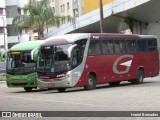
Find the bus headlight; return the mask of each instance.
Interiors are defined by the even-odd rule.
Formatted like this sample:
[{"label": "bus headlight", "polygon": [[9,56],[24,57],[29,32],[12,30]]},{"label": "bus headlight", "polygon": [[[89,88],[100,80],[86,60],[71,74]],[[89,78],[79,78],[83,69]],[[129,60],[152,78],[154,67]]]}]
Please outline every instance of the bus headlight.
[{"label": "bus headlight", "polygon": [[33,77],[28,77],[28,80],[31,80],[36,79],[36,76],[31,76]]},{"label": "bus headlight", "polygon": [[72,76],[69,74],[67,74],[63,77],[57,79],[62,80],[66,80],[70,78]]},{"label": "bus headlight", "polygon": [[12,78],[8,77],[6,77],[6,80],[14,80]]}]

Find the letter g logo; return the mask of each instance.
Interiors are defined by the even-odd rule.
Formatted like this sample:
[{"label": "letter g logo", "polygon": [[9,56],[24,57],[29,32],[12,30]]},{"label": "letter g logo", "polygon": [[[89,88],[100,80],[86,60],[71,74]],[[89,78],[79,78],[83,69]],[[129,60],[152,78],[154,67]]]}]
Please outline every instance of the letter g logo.
[{"label": "letter g logo", "polygon": [[132,58],[135,56],[131,55],[124,55],[122,56],[121,56],[117,59],[116,60],[113,65],[113,72],[116,74],[124,74],[129,72],[130,67],[132,63],[132,60],[130,60],[126,62],[120,64],[120,65],[127,66],[126,68],[127,69],[123,71],[119,71],[117,68],[117,66],[120,60],[122,60],[124,58]]}]

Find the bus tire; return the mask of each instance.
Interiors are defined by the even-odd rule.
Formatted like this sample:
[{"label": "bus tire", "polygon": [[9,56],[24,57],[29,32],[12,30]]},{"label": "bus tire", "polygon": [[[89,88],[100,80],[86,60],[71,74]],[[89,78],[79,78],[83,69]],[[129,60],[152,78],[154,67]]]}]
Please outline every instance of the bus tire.
[{"label": "bus tire", "polygon": [[91,74],[89,74],[88,79],[87,85],[84,86],[84,89],[89,90],[95,89],[96,87],[96,77]]},{"label": "bus tire", "polygon": [[118,82],[109,82],[109,85],[112,86],[118,86],[120,83],[120,81],[116,81]]},{"label": "bus tire", "polygon": [[65,92],[66,90],[66,88],[57,88],[58,92]]},{"label": "bus tire", "polygon": [[140,69],[139,69],[137,74],[137,78],[136,79],[131,81],[131,83],[136,84],[142,84],[143,83],[144,75],[144,71]]},{"label": "bus tire", "polygon": [[24,90],[27,92],[31,92],[32,91],[32,87],[24,87]]}]

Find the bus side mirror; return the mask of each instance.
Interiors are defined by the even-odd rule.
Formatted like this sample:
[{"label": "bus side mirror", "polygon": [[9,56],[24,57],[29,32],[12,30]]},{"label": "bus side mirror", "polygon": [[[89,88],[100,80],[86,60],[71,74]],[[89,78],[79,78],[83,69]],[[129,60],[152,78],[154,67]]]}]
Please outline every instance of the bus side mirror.
[{"label": "bus side mirror", "polygon": [[2,61],[7,58],[5,56],[8,54],[9,50],[6,50],[4,51],[0,54],[0,61]]},{"label": "bus side mirror", "polygon": [[71,46],[68,48],[68,58],[72,57],[71,56],[71,53],[73,49],[73,48],[77,46],[77,44],[75,44]]},{"label": "bus side mirror", "polygon": [[31,53],[31,60],[37,61],[38,60],[38,56],[39,48],[36,48],[32,50]]}]

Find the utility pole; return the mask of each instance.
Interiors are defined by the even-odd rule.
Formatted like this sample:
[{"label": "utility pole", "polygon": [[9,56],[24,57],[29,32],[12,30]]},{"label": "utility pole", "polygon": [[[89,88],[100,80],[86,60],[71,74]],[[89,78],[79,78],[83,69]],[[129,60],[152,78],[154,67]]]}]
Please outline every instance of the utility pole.
[{"label": "utility pole", "polygon": [[[29,35],[29,41],[31,41],[31,27],[29,25],[29,32],[30,30]],[[31,5],[31,0],[29,1],[30,7]],[[31,20],[30,19],[30,21],[31,21]]]},{"label": "utility pole", "polygon": [[104,27],[103,16],[103,1],[101,0],[99,0],[100,13],[100,30],[102,34],[104,32],[103,25]]},{"label": "utility pole", "polygon": [[4,33],[4,49],[7,50],[6,42],[5,35],[5,21],[3,17],[0,18],[3,20]]}]

